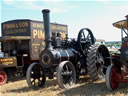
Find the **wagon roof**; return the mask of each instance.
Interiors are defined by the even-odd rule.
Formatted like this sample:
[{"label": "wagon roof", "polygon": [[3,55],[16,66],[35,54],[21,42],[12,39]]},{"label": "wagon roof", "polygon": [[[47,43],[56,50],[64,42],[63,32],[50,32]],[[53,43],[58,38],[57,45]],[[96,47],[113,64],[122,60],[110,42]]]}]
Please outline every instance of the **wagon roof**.
[{"label": "wagon roof", "polygon": [[113,26],[121,29],[122,26],[123,28],[127,29],[127,20],[123,20],[113,23]]},{"label": "wagon roof", "polygon": [[28,40],[32,38],[29,36],[2,36],[4,37],[0,37],[0,42],[3,41],[7,41],[20,40]]}]

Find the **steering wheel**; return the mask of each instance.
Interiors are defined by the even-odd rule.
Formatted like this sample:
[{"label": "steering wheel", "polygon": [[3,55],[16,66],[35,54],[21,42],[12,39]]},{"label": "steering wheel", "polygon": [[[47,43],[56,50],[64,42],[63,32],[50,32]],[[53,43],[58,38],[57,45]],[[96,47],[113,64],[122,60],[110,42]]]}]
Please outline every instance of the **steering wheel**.
[{"label": "steering wheel", "polygon": [[95,39],[91,30],[87,28],[83,28],[79,31],[78,35],[78,39],[77,37],[78,46],[80,47],[80,53],[83,55],[87,55],[85,53],[87,52],[84,52],[89,46],[95,43]]}]

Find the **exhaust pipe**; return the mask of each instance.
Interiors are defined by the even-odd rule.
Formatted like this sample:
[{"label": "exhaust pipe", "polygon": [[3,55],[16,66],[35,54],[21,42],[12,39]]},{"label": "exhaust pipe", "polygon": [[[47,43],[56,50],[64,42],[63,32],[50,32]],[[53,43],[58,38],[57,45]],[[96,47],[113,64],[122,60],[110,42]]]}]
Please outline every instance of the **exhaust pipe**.
[{"label": "exhaust pipe", "polygon": [[42,10],[44,24],[45,36],[45,42],[46,46],[45,44],[45,49],[51,49],[52,47],[51,42],[51,38],[50,34],[51,36],[50,31],[50,20],[49,16],[50,10],[49,9],[46,9]]}]

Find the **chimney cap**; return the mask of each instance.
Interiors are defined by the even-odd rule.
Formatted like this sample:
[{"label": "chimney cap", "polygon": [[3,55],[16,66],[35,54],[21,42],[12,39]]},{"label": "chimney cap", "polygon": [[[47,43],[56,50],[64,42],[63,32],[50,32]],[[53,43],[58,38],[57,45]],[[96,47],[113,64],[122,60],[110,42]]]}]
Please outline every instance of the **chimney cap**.
[{"label": "chimney cap", "polygon": [[42,12],[50,12],[50,10],[48,9],[43,9]]}]

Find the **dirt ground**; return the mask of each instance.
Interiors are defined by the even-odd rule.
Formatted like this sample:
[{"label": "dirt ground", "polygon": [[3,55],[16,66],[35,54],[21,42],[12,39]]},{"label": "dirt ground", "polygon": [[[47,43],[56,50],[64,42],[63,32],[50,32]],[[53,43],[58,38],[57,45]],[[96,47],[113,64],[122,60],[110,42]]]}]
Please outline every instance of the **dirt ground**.
[{"label": "dirt ground", "polygon": [[91,82],[89,78],[87,77],[83,77],[81,78],[80,78],[79,82],[72,88],[71,89],[67,89],[67,90],[59,88],[59,87],[55,79],[53,80],[47,80],[46,84],[45,84],[44,88],[36,89],[35,90],[28,87],[28,86],[25,79],[23,78],[22,80],[14,81],[9,81],[7,84],[0,86],[0,96],[128,96],[128,83],[121,83],[119,87],[116,91],[112,92],[113,91],[108,91],[107,89],[104,81],[101,81]]}]

